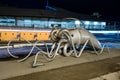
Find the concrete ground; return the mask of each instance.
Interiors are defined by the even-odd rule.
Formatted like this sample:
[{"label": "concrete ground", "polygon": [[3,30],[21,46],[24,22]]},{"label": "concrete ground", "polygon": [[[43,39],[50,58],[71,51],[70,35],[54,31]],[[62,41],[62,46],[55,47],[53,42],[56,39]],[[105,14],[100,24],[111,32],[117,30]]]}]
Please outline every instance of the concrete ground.
[{"label": "concrete ground", "polygon": [[116,72],[110,73],[109,74],[103,75],[99,77],[91,79],[89,80],[120,80],[120,71]]},{"label": "concrete ground", "polygon": [[[120,49],[110,49],[110,53],[108,53],[106,49],[103,53],[104,54],[98,55],[94,55],[96,54],[91,53],[91,51],[84,51],[84,52],[81,56],[80,58],[69,57],[57,56],[56,59],[51,62],[47,63],[45,63],[45,66],[40,66],[35,68],[31,68],[31,65],[34,59],[34,56],[31,56],[30,58],[23,62],[19,63],[18,63],[16,59],[12,60],[14,59],[2,60],[0,62],[0,80],[9,78],[22,75],[33,73],[37,72],[44,71],[48,70],[62,67],[67,66],[78,64],[89,62],[101,60],[103,59],[116,57],[120,56]],[[41,58],[39,55],[39,60],[41,60]]]}]

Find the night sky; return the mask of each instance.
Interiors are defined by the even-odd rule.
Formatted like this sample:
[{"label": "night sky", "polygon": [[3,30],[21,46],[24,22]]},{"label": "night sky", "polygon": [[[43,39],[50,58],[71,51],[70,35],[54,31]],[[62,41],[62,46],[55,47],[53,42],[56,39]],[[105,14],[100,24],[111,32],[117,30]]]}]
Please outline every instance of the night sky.
[{"label": "night sky", "polygon": [[[93,12],[98,12],[102,15],[107,16],[105,15],[110,16],[120,16],[120,5],[119,0],[49,0],[49,6],[63,8],[63,9],[67,9],[67,10],[79,13],[92,15]],[[46,1],[48,0],[0,0],[0,5],[2,6],[6,5],[4,6],[10,6],[24,8],[35,8],[44,9],[46,4]]]}]

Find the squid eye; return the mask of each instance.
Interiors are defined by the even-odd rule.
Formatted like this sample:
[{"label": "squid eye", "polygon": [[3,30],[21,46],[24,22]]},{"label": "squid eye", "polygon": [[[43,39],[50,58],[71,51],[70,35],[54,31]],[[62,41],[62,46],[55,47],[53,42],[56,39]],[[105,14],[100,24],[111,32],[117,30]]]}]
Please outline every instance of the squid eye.
[{"label": "squid eye", "polygon": [[72,37],[75,35],[71,34]]}]

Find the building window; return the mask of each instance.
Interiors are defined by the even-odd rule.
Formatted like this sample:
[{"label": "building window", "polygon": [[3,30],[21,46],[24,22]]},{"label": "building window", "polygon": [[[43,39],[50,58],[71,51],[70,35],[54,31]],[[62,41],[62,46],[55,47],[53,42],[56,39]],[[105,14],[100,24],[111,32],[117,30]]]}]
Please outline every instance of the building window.
[{"label": "building window", "polygon": [[0,17],[0,26],[15,26],[15,19],[14,18],[6,17]]}]

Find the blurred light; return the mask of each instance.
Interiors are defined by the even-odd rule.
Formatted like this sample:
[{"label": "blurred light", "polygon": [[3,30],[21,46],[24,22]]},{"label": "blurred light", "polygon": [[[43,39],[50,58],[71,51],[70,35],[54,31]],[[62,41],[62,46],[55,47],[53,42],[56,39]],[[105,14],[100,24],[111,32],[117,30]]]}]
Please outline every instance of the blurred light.
[{"label": "blurred light", "polygon": [[120,31],[89,31],[92,33],[107,33],[105,34],[112,33],[120,33]]},{"label": "blurred light", "polygon": [[77,20],[76,19],[75,24],[80,24],[80,22],[81,21]]},{"label": "blurred light", "polygon": [[106,25],[106,22],[101,22],[101,25]]},{"label": "blurred light", "polygon": [[98,22],[94,22],[94,25],[98,25],[99,23]]},{"label": "blurred light", "polygon": [[85,21],[85,25],[89,25],[91,23],[89,21]]}]

